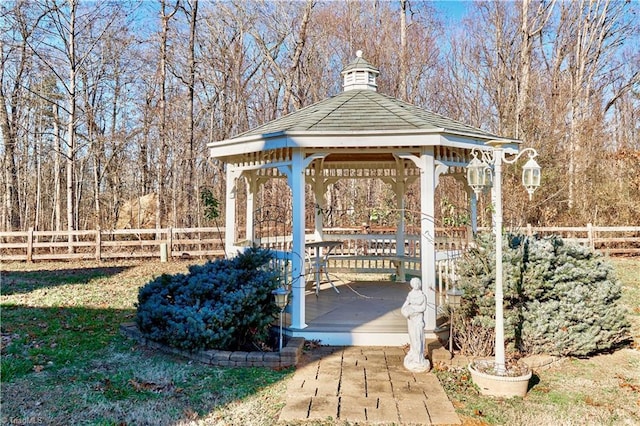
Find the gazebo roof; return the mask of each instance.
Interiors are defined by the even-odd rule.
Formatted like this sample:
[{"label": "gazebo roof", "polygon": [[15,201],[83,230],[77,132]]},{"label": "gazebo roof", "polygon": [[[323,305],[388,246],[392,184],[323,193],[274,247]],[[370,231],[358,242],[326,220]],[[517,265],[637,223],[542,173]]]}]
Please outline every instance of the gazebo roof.
[{"label": "gazebo roof", "polygon": [[501,139],[497,135],[465,124],[380,93],[372,90],[361,89],[346,91],[248,131],[237,136],[242,137],[288,132],[328,132],[345,131],[350,132],[373,131],[418,131],[422,130],[458,134],[486,139]]},{"label": "gazebo roof", "polygon": [[483,146],[489,141],[499,140],[511,144],[518,142],[443,116],[389,96],[377,92],[376,79],[379,73],[378,69],[362,58],[362,52],[358,50],[356,59],[342,70],[344,91],[338,94],[228,139],[209,143],[210,155],[224,161],[241,162],[247,161],[246,157],[269,151],[297,148],[308,150],[330,151],[333,159],[338,158],[335,151],[358,151],[360,161],[368,161],[363,152],[389,153],[403,151],[408,148],[414,152],[420,147],[431,146],[457,150],[468,150]]}]

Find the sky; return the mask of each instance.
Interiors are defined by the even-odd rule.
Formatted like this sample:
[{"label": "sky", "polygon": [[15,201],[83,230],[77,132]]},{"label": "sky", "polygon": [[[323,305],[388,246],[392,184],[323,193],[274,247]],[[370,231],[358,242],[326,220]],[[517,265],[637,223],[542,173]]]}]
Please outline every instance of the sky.
[{"label": "sky", "polygon": [[473,2],[470,0],[461,1],[459,0],[436,0],[431,2],[434,6],[442,12],[446,17],[452,21],[460,21],[466,13],[467,7]]}]

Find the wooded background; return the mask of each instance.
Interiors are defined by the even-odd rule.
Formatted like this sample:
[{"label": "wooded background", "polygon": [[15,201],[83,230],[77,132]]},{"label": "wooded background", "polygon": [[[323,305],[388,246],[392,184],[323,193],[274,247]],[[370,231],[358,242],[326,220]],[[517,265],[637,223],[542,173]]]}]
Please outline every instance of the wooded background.
[{"label": "wooded background", "polygon": [[[505,179],[505,222],[546,226],[592,223],[596,225],[631,225],[640,223],[640,3],[624,1],[536,1],[468,3],[464,19],[450,20],[434,3],[404,0],[384,1],[235,1],[160,0],[138,1],[20,0],[0,4],[1,101],[0,116],[2,175],[1,231],[205,226],[211,224],[204,216],[199,194],[205,188],[224,201],[224,175],[220,163],[207,157],[206,143],[222,140],[342,91],[340,71],[362,49],[366,60],[379,67],[378,91],[486,130],[519,139],[539,151],[544,183],[530,203],[519,183],[519,167],[507,167]],[[391,190],[382,183],[343,180],[329,188],[332,226],[360,224],[364,221],[382,225],[394,214]],[[443,179],[438,189],[438,225],[460,225],[468,222],[466,195],[456,179]],[[262,200],[282,200],[283,181],[267,184],[261,192]],[[409,190],[407,206],[419,206],[417,190]],[[488,212],[488,201],[479,206]]]}]

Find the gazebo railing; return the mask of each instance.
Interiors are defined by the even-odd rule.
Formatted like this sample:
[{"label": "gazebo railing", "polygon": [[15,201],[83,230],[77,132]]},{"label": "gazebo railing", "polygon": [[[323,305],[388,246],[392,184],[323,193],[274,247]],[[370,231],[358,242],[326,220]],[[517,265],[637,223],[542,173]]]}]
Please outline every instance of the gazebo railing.
[{"label": "gazebo railing", "polygon": [[[326,266],[330,274],[351,273],[374,274],[388,274],[390,279],[408,278],[421,275],[420,244],[419,235],[405,235],[404,255],[398,255],[395,230],[385,229],[375,233],[358,233],[358,228],[335,228],[324,230],[323,241],[338,241],[342,244],[334,249],[328,259]],[[446,293],[452,282],[451,278],[455,271],[455,261],[468,246],[470,233],[467,228],[445,228],[437,230],[435,243],[436,247],[436,300],[438,307],[446,303]],[[274,267],[280,272],[282,283],[289,287],[293,280],[292,271],[291,235],[271,235],[256,239],[253,244],[275,251]],[[305,240],[314,241],[314,236],[309,229]],[[313,281],[313,274],[308,273],[304,280]],[[305,253],[305,260],[313,259],[312,253]],[[306,264],[309,272],[314,269],[311,264]]]},{"label": "gazebo railing", "polygon": [[285,288],[290,289],[294,278],[293,276],[292,265],[293,253],[290,251],[284,251],[272,250],[273,256],[269,266],[271,270],[276,271],[280,282],[280,286]]}]

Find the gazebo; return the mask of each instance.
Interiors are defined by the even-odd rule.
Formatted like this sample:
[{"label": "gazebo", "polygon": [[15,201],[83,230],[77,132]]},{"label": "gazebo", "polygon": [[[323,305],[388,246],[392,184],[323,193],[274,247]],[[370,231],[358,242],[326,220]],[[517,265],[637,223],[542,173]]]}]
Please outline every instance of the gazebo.
[{"label": "gazebo", "polygon": [[[306,337],[305,288],[305,245],[310,238],[323,241],[323,215],[317,208],[312,236],[305,233],[305,192],[308,185],[312,189],[317,205],[324,206],[324,197],[328,186],[339,179],[360,176],[379,178],[392,185],[396,196],[398,211],[404,211],[404,192],[410,183],[418,180],[420,189],[419,273],[428,304],[424,319],[426,336],[434,336],[437,318],[436,299],[436,262],[434,193],[441,174],[463,175],[473,149],[490,150],[490,143],[500,143],[516,153],[518,141],[502,137],[442,116],[377,92],[378,69],[362,57],[362,52],[358,51],[355,59],[342,72],[344,89],[341,93],[229,139],[208,144],[210,155],[224,163],[226,168],[225,249],[230,256],[245,248],[247,243],[254,243],[254,213],[256,209],[256,196],[261,182],[270,177],[286,177],[292,199],[292,208],[290,244],[283,255],[290,262],[292,299],[290,309],[290,323],[286,331],[291,335]],[[240,177],[246,180],[247,195],[245,240],[243,245],[237,239],[236,196]],[[402,261],[405,256],[405,216],[400,213],[396,230],[394,259]],[[473,191],[469,190],[472,227],[475,231],[476,201]],[[388,338],[378,344],[389,344]],[[377,344],[369,339],[368,344]]]}]

